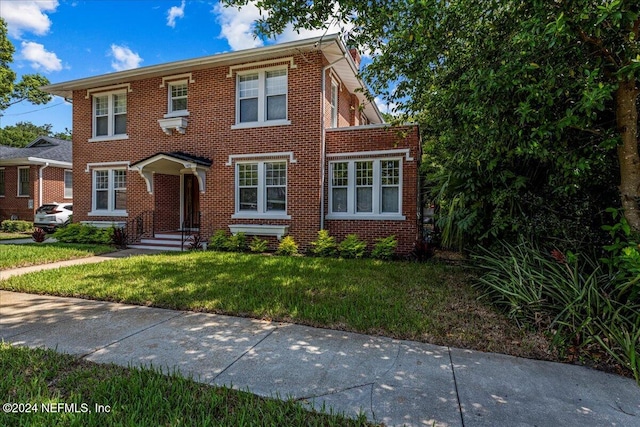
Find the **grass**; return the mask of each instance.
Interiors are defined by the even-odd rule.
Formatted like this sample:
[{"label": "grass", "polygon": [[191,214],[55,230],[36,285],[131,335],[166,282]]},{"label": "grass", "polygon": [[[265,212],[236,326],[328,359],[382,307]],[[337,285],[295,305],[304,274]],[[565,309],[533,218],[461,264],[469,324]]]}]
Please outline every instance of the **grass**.
[{"label": "grass", "polygon": [[104,245],[68,244],[57,243],[38,244],[0,245],[0,270],[54,262],[78,258],[82,258],[114,251],[112,246]]},{"label": "grass", "polygon": [[[175,373],[163,373],[152,368],[129,369],[111,365],[102,365],[80,360],[68,355],[58,354],[51,350],[18,348],[0,342],[0,395],[4,402],[34,404],[39,410],[34,413],[7,413],[0,410],[0,425],[23,426],[184,426],[363,426],[368,424],[363,416],[356,420],[308,411],[295,402],[262,398],[251,394],[220,387],[211,387],[181,377]],[[44,413],[41,406],[49,407],[58,403],[67,404],[78,413],[65,412],[63,406],[60,413]],[[108,408],[109,412],[96,412],[96,405],[102,405],[103,411]]]},{"label": "grass", "polygon": [[31,237],[31,233],[6,232],[0,232],[0,241],[3,240],[9,240],[18,239],[29,238]]},{"label": "grass", "polygon": [[191,252],[133,257],[100,264],[83,265],[13,277],[0,282],[0,288],[7,290],[104,300],[184,310],[201,311],[279,321],[285,321],[319,327],[358,332],[542,359],[553,359],[548,350],[548,344],[542,336],[520,330],[487,304],[477,300],[478,295],[469,284],[469,272],[459,267],[435,263],[418,263],[300,257],[286,257],[214,252]]}]

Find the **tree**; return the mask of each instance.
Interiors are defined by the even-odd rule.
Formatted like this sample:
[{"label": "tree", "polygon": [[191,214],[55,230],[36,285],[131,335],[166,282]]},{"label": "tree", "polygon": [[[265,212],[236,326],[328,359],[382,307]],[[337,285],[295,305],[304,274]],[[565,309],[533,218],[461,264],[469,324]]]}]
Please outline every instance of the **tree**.
[{"label": "tree", "polygon": [[[440,224],[449,226],[451,241],[463,239],[480,242],[514,233],[528,233],[560,237],[573,227],[572,238],[596,233],[600,214],[607,206],[622,205],[626,219],[635,230],[640,232],[640,159],[638,155],[638,82],[640,78],[639,7],[636,0],[586,0],[548,1],[490,0],[414,1],[356,0],[291,2],[287,0],[260,0],[253,2],[265,13],[255,26],[257,35],[274,36],[291,23],[296,29],[326,28],[329,24],[342,23],[348,30],[348,43],[373,54],[373,62],[363,70],[363,77],[374,91],[420,120],[426,140],[427,161],[425,168],[429,174],[433,197],[442,205]],[[224,0],[227,5],[245,6],[249,0]]]},{"label": "tree", "polygon": [[16,125],[0,128],[0,145],[3,145],[17,147],[23,147],[25,146],[40,136],[48,136],[62,139],[71,140],[71,134],[69,130],[65,130],[65,132],[52,133],[52,124],[46,124],[41,127],[29,122],[18,122]]},{"label": "tree", "polygon": [[16,73],[9,66],[13,59],[15,48],[7,36],[7,26],[4,20],[0,17],[0,114],[10,106],[25,100],[33,104],[46,104],[52,99],[50,95],[40,90],[39,87],[49,84],[49,80],[45,77],[39,74],[27,74],[23,75],[20,81],[16,82]]}]

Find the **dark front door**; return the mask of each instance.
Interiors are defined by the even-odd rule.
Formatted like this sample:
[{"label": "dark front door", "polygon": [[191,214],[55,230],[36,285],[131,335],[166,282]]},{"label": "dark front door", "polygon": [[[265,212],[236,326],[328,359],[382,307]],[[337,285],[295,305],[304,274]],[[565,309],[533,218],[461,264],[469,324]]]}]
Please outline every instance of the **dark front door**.
[{"label": "dark front door", "polygon": [[189,229],[200,228],[200,220],[199,189],[197,179],[194,175],[185,174],[184,177],[184,186],[183,191],[184,197],[183,201],[184,223],[184,228]]}]

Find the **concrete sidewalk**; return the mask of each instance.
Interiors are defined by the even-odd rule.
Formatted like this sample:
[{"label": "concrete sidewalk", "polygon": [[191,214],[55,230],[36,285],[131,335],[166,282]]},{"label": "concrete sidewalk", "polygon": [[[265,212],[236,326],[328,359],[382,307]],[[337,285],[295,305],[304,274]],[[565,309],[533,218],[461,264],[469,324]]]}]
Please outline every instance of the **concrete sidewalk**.
[{"label": "concrete sidewalk", "polygon": [[16,345],[53,348],[96,362],[176,368],[202,382],[215,385],[228,385],[264,396],[292,397],[311,407],[320,408],[324,404],[351,417],[363,410],[369,420],[390,425],[426,426],[640,426],[640,389],[633,380],[577,366],[532,360],[310,327],[201,313],[186,312],[102,302],[0,291],[0,339]]}]

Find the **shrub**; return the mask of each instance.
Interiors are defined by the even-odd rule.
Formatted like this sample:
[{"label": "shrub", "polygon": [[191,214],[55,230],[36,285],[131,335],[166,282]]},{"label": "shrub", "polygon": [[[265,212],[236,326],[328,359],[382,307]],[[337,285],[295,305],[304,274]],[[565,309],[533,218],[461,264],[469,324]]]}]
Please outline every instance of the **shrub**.
[{"label": "shrub", "polygon": [[37,243],[41,243],[45,241],[46,239],[46,233],[43,229],[39,228],[35,228],[31,235],[32,239]]},{"label": "shrub", "polygon": [[112,236],[114,231],[114,227],[104,228],[98,228],[94,226],[75,223],[77,224],[70,224],[64,227],[58,229],[53,233],[53,237],[60,242],[67,243],[100,244],[104,244],[108,245],[112,243]]},{"label": "shrub", "polygon": [[226,246],[226,250],[233,252],[245,252],[248,247],[245,233],[239,232],[234,235],[232,235],[227,239]]},{"label": "shrub", "polygon": [[127,231],[122,227],[117,227],[119,228],[114,228],[111,237],[111,243],[118,248],[126,248],[128,243],[128,238]]},{"label": "shrub", "polygon": [[256,253],[261,253],[266,252],[268,248],[268,244],[267,240],[262,239],[258,238],[260,237],[254,236],[249,246],[250,251]]},{"label": "shrub", "polygon": [[281,241],[276,252],[279,255],[283,255],[290,256],[298,254],[298,246],[292,236],[285,236]]},{"label": "shrub", "polygon": [[363,241],[359,240],[358,236],[355,234],[348,234],[345,238],[338,246],[338,252],[342,258],[361,258],[364,256],[367,244]]},{"label": "shrub", "polygon": [[190,236],[186,239],[187,248],[190,250],[202,250],[204,246],[204,240],[200,234],[198,233],[197,233]]},{"label": "shrub", "polygon": [[0,231],[12,233],[29,232],[33,230],[33,223],[31,222],[20,220],[5,220],[0,223]]},{"label": "shrub", "polygon": [[337,251],[337,244],[334,237],[330,236],[328,230],[319,230],[317,239],[310,243],[312,247],[311,249],[311,253],[317,256],[324,257],[331,257],[336,255]]},{"label": "shrub", "polygon": [[227,246],[228,236],[224,230],[218,230],[209,238],[209,249],[216,251],[227,251]]},{"label": "shrub", "polygon": [[390,236],[385,238],[377,240],[375,245],[370,255],[374,258],[384,260],[391,260],[395,255],[398,243],[394,236]]}]

